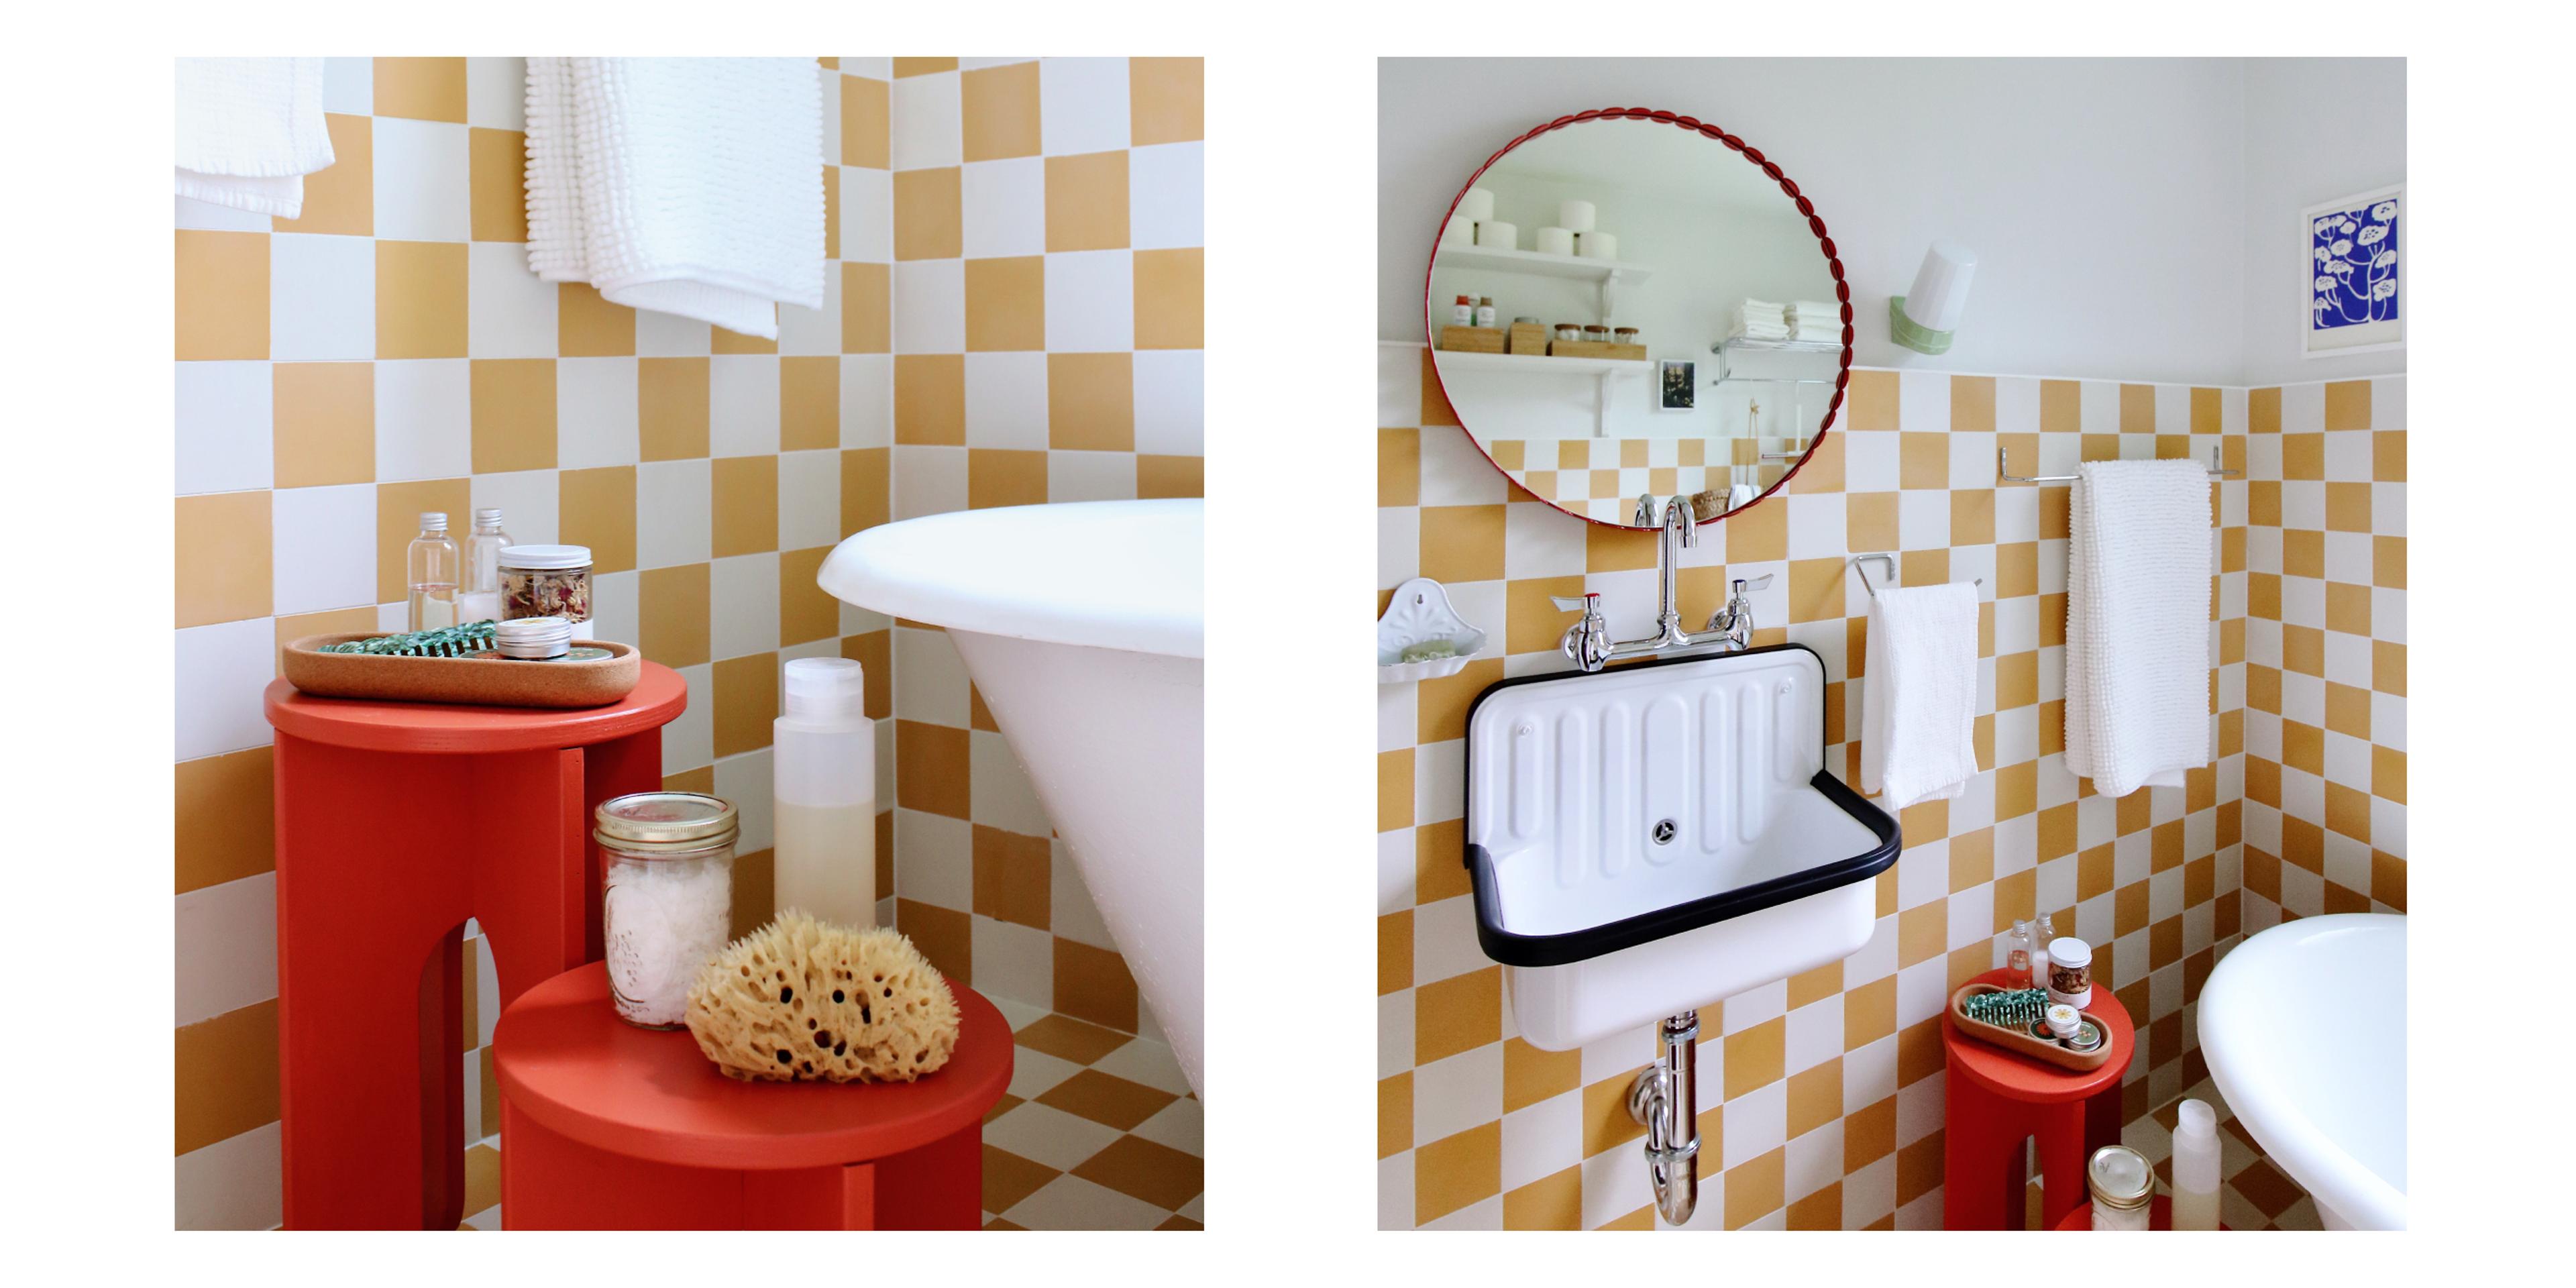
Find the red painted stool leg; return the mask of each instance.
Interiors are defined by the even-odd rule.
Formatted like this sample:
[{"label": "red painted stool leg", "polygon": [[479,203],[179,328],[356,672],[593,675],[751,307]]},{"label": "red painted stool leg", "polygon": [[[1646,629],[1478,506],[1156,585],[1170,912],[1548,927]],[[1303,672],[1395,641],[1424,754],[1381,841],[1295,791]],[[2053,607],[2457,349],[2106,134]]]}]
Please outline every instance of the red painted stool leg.
[{"label": "red painted stool leg", "polygon": [[2053,1229],[2069,1212],[2090,1199],[2085,1173],[2089,1154],[2086,1143],[2086,1105],[2081,1101],[2033,1107],[2039,1119],[2038,1150],[2043,1186],[2042,1229]]},{"label": "red painted stool leg", "polygon": [[528,989],[584,961],[584,907],[597,901],[588,877],[592,851],[585,797],[585,751],[577,749],[475,757],[471,773],[476,789],[470,825],[472,851],[458,856],[474,872],[473,906],[493,953],[499,1000],[504,1008]]},{"label": "red painted stool leg", "polygon": [[420,1028],[418,1037],[422,1156],[422,1228],[453,1231],[462,1221],[465,1190],[463,1116],[463,959],[461,925],[445,931],[422,969],[418,1013]]},{"label": "red painted stool leg", "polygon": [[877,1160],[876,1227],[883,1229],[979,1229],[981,1206],[981,1124],[977,1123],[921,1147]]},{"label": "red painted stool leg", "polygon": [[584,947],[579,962],[599,960],[605,955],[601,921],[601,883],[603,875],[595,848],[587,844],[587,828],[597,805],[618,795],[662,789],[661,731],[658,727],[583,749],[584,765],[581,814],[585,850],[584,913]]},{"label": "red painted stool leg", "polygon": [[2018,1173],[2022,1138],[2020,1106],[1987,1092],[1954,1072],[1945,1078],[1943,1221],[1945,1229],[2018,1229],[2021,1195],[2011,1191],[2013,1176]]},{"label": "red painted stool leg", "polygon": [[2124,1124],[2122,1088],[2115,1084],[2085,1100],[2085,1141],[2087,1160],[2095,1149],[2121,1143]]}]

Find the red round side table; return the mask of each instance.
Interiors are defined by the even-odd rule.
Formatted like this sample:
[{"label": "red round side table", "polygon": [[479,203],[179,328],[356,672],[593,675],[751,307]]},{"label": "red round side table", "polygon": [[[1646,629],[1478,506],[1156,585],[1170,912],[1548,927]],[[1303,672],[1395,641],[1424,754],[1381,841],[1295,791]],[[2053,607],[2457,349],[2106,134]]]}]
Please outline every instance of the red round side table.
[{"label": "red round side table", "polygon": [[503,1221],[511,1229],[975,1229],[981,1221],[981,1120],[1009,1087],[1014,1057],[1009,1026],[992,1004],[964,985],[949,983],[961,1014],[957,1046],[947,1066],[911,1084],[748,1083],[723,1076],[686,1031],[647,1031],[617,1019],[607,996],[604,966],[594,961],[540,984],[504,1010],[495,1033],[494,1060],[502,1101],[501,1185]]},{"label": "red round side table", "polygon": [[[2108,987],[2097,985],[2086,1011],[2106,1024],[2114,1053],[2097,1070],[2080,1072],[2041,1062],[1961,1033],[1946,1007],[1942,1033],[1945,1057],[1944,1226],[1951,1229],[2019,1229],[2025,1201],[2024,1139],[2036,1138],[2040,1171],[2044,1181],[2041,1229],[2055,1228],[2071,1209],[2087,1201],[2086,1164],[2093,1149],[2119,1142],[2122,1119],[2120,1083],[2136,1047],[2132,1019]],[[2005,984],[2004,970],[1977,975],[1976,983]]]},{"label": "red round side table", "polygon": [[274,728],[280,1079],[284,1217],[287,1228],[456,1228],[464,1200],[462,924],[476,918],[490,941],[502,1004],[568,968],[600,957],[599,874],[589,833],[591,811],[602,799],[661,786],[660,730],[686,707],[686,685],[674,671],[647,660],[639,686],[619,703],[581,710],[554,710],[352,700],[306,695],[279,678],[265,690],[265,715]]}]

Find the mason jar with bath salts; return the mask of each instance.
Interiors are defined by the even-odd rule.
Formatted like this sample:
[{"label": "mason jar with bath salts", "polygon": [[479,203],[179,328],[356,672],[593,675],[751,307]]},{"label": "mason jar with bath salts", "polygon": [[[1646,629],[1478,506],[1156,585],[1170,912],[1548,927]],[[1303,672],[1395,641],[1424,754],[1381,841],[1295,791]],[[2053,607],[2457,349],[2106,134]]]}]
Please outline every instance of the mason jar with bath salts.
[{"label": "mason jar with bath salts", "polygon": [[689,792],[646,792],[615,797],[596,808],[594,837],[604,858],[602,926],[611,1001],[619,1017],[642,1028],[676,1029],[684,1026],[688,993],[704,965],[728,944],[731,920],[731,869],[739,828],[736,807],[719,797]]},{"label": "mason jar with bath salts", "polygon": [[575,639],[593,639],[591,619],[593,558],[588,547],[569,545],[512,545],[498,553],[503,620],[554,617],[570,622]]}]

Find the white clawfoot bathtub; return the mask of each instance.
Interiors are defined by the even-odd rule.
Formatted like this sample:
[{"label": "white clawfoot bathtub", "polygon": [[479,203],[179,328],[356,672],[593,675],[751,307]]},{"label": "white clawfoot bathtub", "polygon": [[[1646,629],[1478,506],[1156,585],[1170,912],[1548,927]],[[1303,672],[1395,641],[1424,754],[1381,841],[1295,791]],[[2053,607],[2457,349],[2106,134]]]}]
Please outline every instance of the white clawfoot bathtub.
[{"label": "white clawfoot bathtub", "polygon": [[1202,501],[1195,499],[1054,504],[955,512],[878,526],[842,541],[817,574],[822,589],[853,605],[945,628],[1056,828],[1068,844],[1094,901],[1193,1088],[1203,1090]]}]

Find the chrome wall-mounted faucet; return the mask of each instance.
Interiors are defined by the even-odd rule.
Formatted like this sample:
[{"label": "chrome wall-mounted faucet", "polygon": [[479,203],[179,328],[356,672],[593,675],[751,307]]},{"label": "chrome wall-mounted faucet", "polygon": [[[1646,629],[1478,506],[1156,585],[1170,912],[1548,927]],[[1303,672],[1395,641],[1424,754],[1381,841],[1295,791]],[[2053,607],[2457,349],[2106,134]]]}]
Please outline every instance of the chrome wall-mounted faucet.
[{"label": "chrome wall-mounted faucet", "polygon": [[[1566,655],[1584,672],[1597,672],[1611,662],[1658,656],[1673,656],[1705,651],[1739,651],[1748,646],[1753,618],[1743,591],[1767,587],[1771,576],[1734,582],[1736,597],[1712,619],[1703,634],[1694,635],[1683,630],[1677,591],[1679,550],[1696,546],[1697,522],[1688,497],[1669,497],[1661,512],[1659,542],[1659,607],[1655,636],[1611,643],[1596,593],[1588,593],[1579,601],[1569,597],[1551,597],[1560,611],[1581,611],[1585,616],[1565,632],[1560,644]],[[1641,526],[1658,523],[1654,496],[1639,496],[1634,521]]]},{"label": "chrome wall-mounted faucet", "polygon": [[1770,584],[1773,575],[1768,574],[1748,581],[1739,577],[1732,582],[1733,593],[1728,603],[1711,617],[1703,632],[1721,632],[1727,651],[1741,651],[1747,648],[1754,629],[1752,609],[1746,595],[1747,590],[1763,590]]}]

